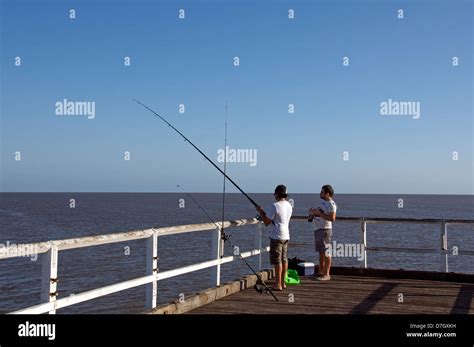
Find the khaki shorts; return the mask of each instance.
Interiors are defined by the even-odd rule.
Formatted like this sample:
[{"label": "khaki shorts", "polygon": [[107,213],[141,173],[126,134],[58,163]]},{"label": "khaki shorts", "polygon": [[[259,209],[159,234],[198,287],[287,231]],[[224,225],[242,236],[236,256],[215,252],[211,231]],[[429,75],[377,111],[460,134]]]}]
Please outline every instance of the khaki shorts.
[{"label": "khaki shorts", "polygon": [[331,244],[332,233],[332,229],[318,229],[314,231],[315,239],[315,251],[319,253],[326,253],[326,252]]},{"label": "khaki shorts", "polygon": [[288,240],[277,240],[270,238],[270,261],[271,265],[274,265],[288,262]]}]

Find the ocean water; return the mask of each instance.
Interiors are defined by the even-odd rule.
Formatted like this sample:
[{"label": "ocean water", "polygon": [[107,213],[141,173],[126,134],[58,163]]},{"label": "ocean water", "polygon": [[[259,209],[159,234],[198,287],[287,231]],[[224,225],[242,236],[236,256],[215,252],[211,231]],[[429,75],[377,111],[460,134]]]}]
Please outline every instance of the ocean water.
[{"label": "ocean water", "polygon": [[[15,244],[72,238],[167,226],[208,222],[207,216],[183,193],[0,193],[0,244]],[[145,240],[129,242],[63,251],[59,252],[59,298],[145,275]],[[338,216],[360,217],[474,219],[474,196],[408,195],[341,195],[334,196],[338,207]],[[0,260],[0,314],[40,303],[41,275],[41,258],[37,261],[25,257]],[[369,246],[421,248],[440,248],[440,227],[436,225],[395,224],[368,224],[367,237]],[[211,256],[211,231],[160,237],[158,242],[159,270],[163,271],[208,260]],[[62,309],[57,313],[140,313],[144,311],[145,287],[140,287]],[[440,271],[440,256],[434,254],[382,253],[368,251],[368,267]],[[160,304],[178,299],[181,294],[188,295],[210,287],[210,269],[158,282],[158,300]],[[293,221],[290,226],[289,256],[317,262],[317,257],[313,245],[313,225],[304,221]],[[474,250],[474,224],[448,226],[448,248],[456,247],[460,250]],[[225,220],[254,217],[257,211],[241,194],[226,194]],[[340,243],[360,243],[359,223],[336,221],[333,226],[333,241]],[[222,218],[222,194],[195,193],[194,197],[217,222]],[[253,247],[256,225],[227,230],[234,244],[244,251]],[[449,271],[474,274],[474,256],[449,255]],[[308,208],[319,204],[319,196],[310,194],[294,194],[294,215],[306,215]],[[230,281],[250,272],[241,260],[221,266],[222,282]],[[333,266],[361,266],[356,257],[333,257]],[[258,203],[265,207],[274,201],[272,194],[250,194]],[[263,267],[269,267],[268,254],[263,255]],[[404,199],[404,208],[398,208],[398,199]],[[76,207],[70,209],[70,199],[75,199]],[[225,255],[231,255],[233,250],[226,246]],[[185,207],[180,208],[180,199],[184,199]],[[264,234],[263,244],[268,245],[268,239]],[[255,259],[250,258],[249,263],[255,267]]]}]

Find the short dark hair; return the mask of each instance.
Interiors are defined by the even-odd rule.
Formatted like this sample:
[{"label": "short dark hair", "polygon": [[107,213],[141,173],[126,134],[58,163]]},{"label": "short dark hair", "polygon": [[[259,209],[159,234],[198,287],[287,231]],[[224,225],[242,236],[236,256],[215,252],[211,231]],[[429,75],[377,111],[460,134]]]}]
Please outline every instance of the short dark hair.
[{"label": "short dark hair", "polygon": [[285,185],[278,185],[275,189],[275,193],[278,197],[278,199],[284,198],[288,198],[287,189]]},{"label": "short dark hair", "polygon": [[321,190],[325,193],[329,193],[330,197],[333,197],[334,193],[334,190],[331,185],[326,185],[322,186]]}]

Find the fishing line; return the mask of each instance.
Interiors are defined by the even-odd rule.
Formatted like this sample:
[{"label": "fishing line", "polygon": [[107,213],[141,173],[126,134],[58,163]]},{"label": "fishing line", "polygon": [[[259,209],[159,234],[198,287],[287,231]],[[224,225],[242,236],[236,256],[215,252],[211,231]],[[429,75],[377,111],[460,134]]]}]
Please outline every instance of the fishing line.
[{"label": "fishing line", "polygon": [[186,141],[192,146],[208,161],[221,173],[223,174],[225,178],[235,186],[255,207],[260,206],[256,202],[237,185],[225,172],[221,169],[203,152],[183,134],[163,117],[153,110],[144,104],[137,100],[133,99],[136,103],[140,105],[154,114],[180,135]]},{"label": "fishing line", "polygon": [[[225,110],[225,128],[224,149],[224,169],[223,184],[222,205],[222,212],[221,225],[222,231],[221,236],[225,235],[224,231],[225,209],[225,204],[226,182],[226,176],[225,178],[227,163],[227,112],[228,106],[227,108],[227,103],[226,101]],[[223,246],[221,249],[221,259],[223,256]]]}]

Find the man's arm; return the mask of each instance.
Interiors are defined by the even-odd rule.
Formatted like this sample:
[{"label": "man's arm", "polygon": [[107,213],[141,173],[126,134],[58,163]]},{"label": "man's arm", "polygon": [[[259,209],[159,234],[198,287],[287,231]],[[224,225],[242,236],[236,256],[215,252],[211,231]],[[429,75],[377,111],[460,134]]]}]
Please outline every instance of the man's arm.
[{"label": "man's arm", "polygon": [[318,209],[313,209],[313,213],[314,215],[326,220],[333,222],[336,220],[336,212],[331,212],[327,214],[325,214],[322,210]]},{"label": "man's arm", "polygon": [[321,219],[322,218],[329,221],[334,222],[336,219],[336,212],[332,212],[327,214],[322,213]]},{"label": "man's arm", "polygon": [[265,211],[260,207],[262,206],[257,206],[256,208],[260,215],[262,219],[262,220],[266,226],[272,224],[272,220],[267,217]]}]

